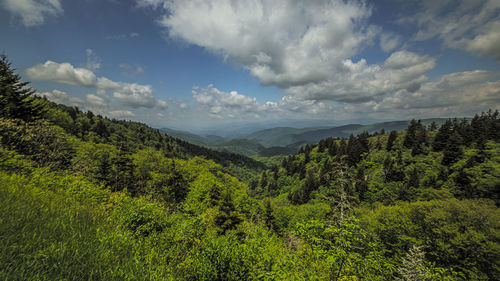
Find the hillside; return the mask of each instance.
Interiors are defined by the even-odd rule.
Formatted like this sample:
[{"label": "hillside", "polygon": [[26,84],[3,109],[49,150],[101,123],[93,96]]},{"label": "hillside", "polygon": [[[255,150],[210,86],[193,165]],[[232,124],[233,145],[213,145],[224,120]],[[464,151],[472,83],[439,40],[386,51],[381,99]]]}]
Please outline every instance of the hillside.
[{"label": "hillside", "polygon": [[[267,147],[279,146],[283,147],[297,143],[305,142],[311,144],[319,142],[322,139],[333,137],[347,138],[352,134],[357,135],[363,132],[373,133],[382,131],[382,129],[388,132],[393,130],[397,131],[401,131],[406,129],[410,123],[410,119],[403,121],[396,121],[377,123],[365,125],[357,124],[351,124],[334,127],[322,127],[300,128],[279,127],[258,131],[248,135],[245,138],[257,140]],[[443,124],[447,119],[442,118],[423,119],[421,121],[423,125],[428,126],[433,122],[438,126]]]},{"label": "hillside", "polygon": [[[348,139],[326,138],[315,144],[302,146],[298,153],[285,157],[268,157],[269,170],[262,163],[241,155],[219,152],[168,136],[141,123],[109,119],[35,97],[30,89],[11,68],[3,56],[0,65],[0,276],[3,280],[368,280],[378,281],[393,280],[498,280],[500,273],[500,113],[491,111],[479,114],[470,120],[447,120],[438,128],[429,129],[420,121],[412,120],[404,132],[350,135]],[[256,145],[243,139],[245,145]]]},{"label": "hillside", "polygon": [[223,143],[225,141],[224,138],[217,136],[213,136],[215,135],[205,137],[195,134],[183,131],[170,129],[168,128],[161,128],[160,131],[161,132],[173,137],[176,138],[201,146],[211,146]]},{"label": "hillside", "polygon": [[[263,156],[288,155],[296,153],[304,144],[313,144],[318,142],[322,139],[333,137],[334,138],[347,138],[352,134],[357,135],[364,132],[373,133],[383,131],[400,131],[405,130],[410,123],[410,119],[403,121],[396,121],[377,123],[365,125],[357,124],[351,124],[334,127],[310,127],[304,128],[278,127],[257,131],[246,135],[242,138],[225,141],[222,137],[212,136],[205,137],[194,134],[188,132],[173,130],[165,128],[159,130],[172,136],[197,145],[205,146],[218,151],[241,154],[247,156],[252,156],[259,155]],[[421,121],[424,126],[430,126],[432,122],[437,126],[442,125],[447,119],[442,118],[423,119]]]}]

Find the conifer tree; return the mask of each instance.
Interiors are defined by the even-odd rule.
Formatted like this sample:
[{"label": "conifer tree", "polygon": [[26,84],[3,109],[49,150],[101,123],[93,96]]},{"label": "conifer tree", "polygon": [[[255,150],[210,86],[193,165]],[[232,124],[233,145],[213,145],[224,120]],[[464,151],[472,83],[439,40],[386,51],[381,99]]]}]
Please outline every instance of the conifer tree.
[{"label": "conifer tree", "polygon": [[268,198],[264,201],[264,222],[267,228],[271,230],[276,231],[278,230],[275,217],[273,213],[274,212],[271,204],[271,200],[272,199]]},{"label": "conifer tree", "polygon": [[387,151],[391,151],[395,140],[396,140],[397,136],[397,132],[395,131],[391,131],[389,135],[387,143],[386,148]]},{"label": "conifer tree", "polygon": [[35,104],[33,101],[34,90],[28,87],[28,82],[21,82],[20,76],[13,71],[15,71],[12,67],[5,54],[0,54],[0,116],[10,118],[18,118],[27,121],[31,121],[39,118],[43,113],[43,106],[40,104]]},{"label": "conifer tree", "polygon": [[432,144],[432,147],[434,151],[442,151],[445,147],[448,140],[451,134],[452,130],[452,124],[450,120],[447,120],[440,128],[437,133]]},{"label": "conifer tree", "polygon": [[332,140],[331,139],[331,143],[328,148],[328,152],[330,156],[334,156],[337,155],[338,150],[338,146],[336,142]]},{"label": "conifer tree", "polygon": [[406,135],[403,143],[404,147],[409,148],[411,148],[413,145],[415,141],[416,137],[417,122],[413,119],[412,119],[410,124],[407,129],[407,133]]},{"label": "conifer tree", "polygon": [[233,203],[233,201],[229,192],[225,192],[223,196],[220,204],[218,213],[215,217],[215,223],[219,228],[219,234],[224,234],[228,231],[236,228],[236,227],[242,220]]},{"label": "conifer tree", "polygon": [[462,156],[463,152],[461,147],[459,146],[461,145],[463,141],[461,137],[458,133],[459,132],[454,131],[451,135],[447,142],[446,146],[443,151],[443,155],[442,164],[448,166],[455,162]]}]

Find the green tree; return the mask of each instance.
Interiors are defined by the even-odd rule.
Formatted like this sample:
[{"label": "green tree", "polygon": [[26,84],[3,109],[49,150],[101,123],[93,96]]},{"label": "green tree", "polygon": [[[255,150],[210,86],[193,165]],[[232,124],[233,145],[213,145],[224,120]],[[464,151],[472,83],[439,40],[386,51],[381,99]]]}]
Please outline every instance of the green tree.
[{"label": "green tree", "polygon": [[19,75],[15,73],[5,54],[0,54],[0,114],[2,117],[22,119],[26,121],[37,119],[43,114],[43,108],[41,103],[35,103],[33,98],[34,90],[28,87],[29,82],[21,82],[21,79]]},{"label": "green tree", "polygon": [[409,251],[404,259],[403,258],[402,264],[398,269],[398,271],[402,277],[402,278],[398,280],[404,281],[426,281],[424,263],[425,259],[425,254],[421,247],[413,246]]},{"label": "green tree", "polygon": [[218,213],[215,217],[215,223],[219,228],[219,234],[225,234],[227,231],[235,229],[236,227],[242,220],[234,205],[233,201],[229,192],[226,191],[223,196],[220,204]]},{"label": "green tree", "polygon": [[440,128],[437,133],[433,141],[432,146],[433,150],[436,151],[441,151],[445,148],[447,141],[449,138],[452,132],[452,124],[450,120],[447,120]]},{"label": "green tree", "polygon": [[386,148],[387,151],[391,151],[395,140],[396,140],[397,136],[397,131],[391,131],[389,135],[387,143]]},{"label": "green tree", "polygon": [[450,165],[455,162],[463,155],[463,151],[461,147],[461,145],[463,141],[461,137],[458,133],[459,132],[454,131],[449,138],[445,147],[443,151],[443,155],[442,164],[445,165]]}]

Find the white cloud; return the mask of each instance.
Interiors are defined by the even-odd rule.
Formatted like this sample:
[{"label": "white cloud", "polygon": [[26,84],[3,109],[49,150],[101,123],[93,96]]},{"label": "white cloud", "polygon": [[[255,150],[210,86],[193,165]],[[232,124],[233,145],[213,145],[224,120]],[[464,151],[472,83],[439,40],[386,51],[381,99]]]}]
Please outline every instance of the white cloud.
[{"label": "white cloud", "polygon": [[101,65],[101,60],[95,53],[92,49],[86,49],[87,59],[87,61],[86,68],[92,71],[95,71],[99,69]]},{"label": "white cloud", "polygon": [[[242,120],[259,119],[264,120],[290,118],[299,118],[304,117],[309,119],[321,116],[321,114],[326,114],[331,108],[323,102],[308,100],[300,100],[290,96],[285,96],[278,102],[274,102],[268,101],[263,103],[259,103],[256,98],[247,96],[234,91],[226,92],[220,90],[211,85],[205,88],[193,87],[192,94],[195,101],[194,110],[208,115],[208,117],[215,119],[225,119]],[[176,103],[179,108],[188,108],[182,103]]]},{"label": "white cloud", "polygon": [[84,86],[85,87],[94,87],[96,83],[96,78],[95,74],[91,71],[87,69],[83,68],[74,68],[71,64],[67,63],[62,63],[60,64],[49,60],[43,64],[39,64],[30,68],[26,70],[26,73],[31,79],[40,80],[52,81],[64,84]]},{"label": "white cloud", "polygon": [[2,6],[16,17],[20,17],[23,24],[28,27],[37,26],[43,24],[47,16],[56,16],[62,13],[63,11],[61,3],[61,0],[2,0]]},{"label": "white cloud", "polygon": [[286,89],[296,86],[302,86],[340,79],[345,70],[343,63],[345,59],[355,55],[365,47],[371,44],[379,31],[379,27],[365,24],[372,11],[364,2],[335,0],[331,1],[293,1],[289,0],[233,1],[219,0],[210,2],[193,0],[153,1],[138,0],[139,6],[161,7],[168,10],[159,22],[167,29],[171,38],[177,38],[192,44],[201,46],[230,60],[236,61],[245,67],[264,85],[274,85]]},{"label": "white cloud", "polygon": [[126,110],[112,110],[114,111],[109,111],[109,114],[111,117],[118,118],[134,117],[136,116],[132,111]]},{"label": "white cloud", "polygon": [[[439,117],[470,116],[476,113],[490,109],[500,109],[500,80],[494,80],[498,73],[481,70],[451,73],[433,81],[424,81],[418,89],[401,89],[375,99],[355,104],[343,102],[298,99],[294,96],[286,95],[278,102],[269,101],[262,103],[258,102],[255,98],[238,93],[234,91],[226,92],[220,90],[211,85],[205,88],[194,87],[192,93],[195,103],[186,110],[180,108],[180,102],[171,102],[171,110],[177,110],[174,115],[181,120],[189,120],[190,116],[197,115],[197,122],[210,123],[209,118],[215,122],[227,122],[265,120],[326,120],[379,119],[401,119]],[[398,72],[412,65],[411,61],[418,59],[409,55],[398,54],[385,62],[393,68],[388,72]],[[425,64],[426,58],[421,56],[419,60]],[[394,80],[405,80],[404,75]],[[411,62],[403,64],[404,58]],[[393,73],[385,75],[396,75]]]},{"label": "white cloud", "polygon": [[47,98],[49,100],[56,103],[64,104],[70,106],[76,106],[80,107],[85,105],[85,102],[79,98],[73,97],[69,95],[65,92],[57,90],[53,90],[52,92],[47,92],[37,93],[38,96]]},{"label": "white cloud", "polygon": [[114,89],[113,96],[119,100],[124,104],[133,107],[143,107],[150,108],[157,107],[163,109],[167,107],[167,105],[165,101],[155,98],[153,94],[153,87],[150,85],[142,85],[134,83],[117,83],[120,85],[118,89]]},{"label": "white cloud", "polygon": [[[26,74],[32,79],[58,82],[59,83],[98,89],[98,94],[105,97],[105,91],[109,90],[113,91],[113,96],[124,105],[136,108],[140,107],[165,109],[168,106],[166,102],[155,97],[152,85],[144,85],[133,83],[116,82],[104,77],[97,78],[93,72],[84,68],[76,68],[68,63],[59,63],[48,61],[46,63],[37,65],[26,70]],[[92,101],[96,101],[97,96],[93,95]]]},{"label": "white cloud", "polygon": [[[315,1],[269,0],[244,1],[240,0],[231,1],[223,0],[210,1],[184,0],[138,0],[139,6],[165,9],[165,14],[159,22],[167,29],[170,36],[204,48],[242,65],[264,85],[273,85],[283,88],[289,96],[304,100],[326,100],[355,103],[367,101],[403,89],[416,90],[427,78],[426,74],[435,66],[435,59],[406,51],[393,52],[384,65],[370,64],[364,59],[355,60],[351,59],[367,46],[371,45],[379,34],[381,47],[384,51],[391,51],[400,45],[400,37],[392,33],[382,33],[380,28],[368,23],[368,19],[371,15],[371,8],[362,1],[321,0]],[[398,66],[397,62],[405,65]]]},{"label": "white cloud", "polygon": [[419,30],[415,36],[415,40],[426,40],[436,37],[440,38],[443,42],[443,46],[447,48],[462,49],[475,54],[491,56],[500,62],[500,1],[496,0],[452,0],[444,1],[426,0],[421,2],[421,6],[420,11],[416,12],[414,16],[400,20],[402,22],[410,22],[418,24]]},{"label": "white cloud", "polygon": [[387,32],[383,33],[382,33],[380,37],[380,45],[381,49],[385,52],[388,52],[394,49],[400,45],[400,42],[401,40],[399,36],[395,34],[391,33],[385,33]]},{"label": "white cloud", "polygon": [[363,110],[378,112],[389,112],[406,111],[406,114],[413,112],[425,117],[426,115],[441,116],[452,113],[452,116],[464,116],[486,110],[490,108],[497,109],[500,102],[500,80],[496,81],[488,81],[496,74],[483,70],[470,71],[454,73],[443,76],[435,81],[424,83],[421,88],[414,92],[410,92],[406,90],[401,90],[391,95],[385,97],[378,102],[370,102],[363,105],[367,107]]},{"label": "white cloud", "polygon": [[331,100],[343,102],[354,103],[364,102],[403,89],[407,89],[411,91],[419,88],[421,83],[425,82],[427,78],[426,74],[435,67],[435,59],[425,56],[421,56],[415,53],[407,51],[399,51],[394,53],[385,61],[383,65],[367,65],[366,60],[362,59],[358,62],[354,62],[347,58],[343,62],[344,71],[341,72],[336,79],[329,79],[321,82],[299,86],[294,86],[287,89],[287,94],[294,96],[301,99],[318,100]]},{"label": "white cloud", "polygon": [[108,106],[108,102],[103,98],[99,96],[92,94],[87,94],[86,97],[87,102],[93,107],[106,107]]}]

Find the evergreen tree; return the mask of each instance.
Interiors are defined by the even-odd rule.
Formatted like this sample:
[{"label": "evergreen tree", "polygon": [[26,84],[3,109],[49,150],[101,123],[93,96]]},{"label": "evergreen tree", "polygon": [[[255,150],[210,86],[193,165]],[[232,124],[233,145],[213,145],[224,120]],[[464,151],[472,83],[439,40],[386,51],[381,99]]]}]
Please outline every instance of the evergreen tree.
[{"label": "evergreen tree", "polygon": [[412,149],[412,155],[414,156],[423,153],[423,145],[427,143],[426,137],[426,133],[425,129],[420,120],[416,121],[412,120],[407,130],[407,134],[406,135],[403,144],[406,148]]},{"label": "evergreen tree", "polygon": [[432,131],[433,131],[437,130],[437,126],[436,122],[433,121],[429,126],[429,130]]},{"label": "evergreen tree", "polygon": [[358,194],[360,200],[363,201],[365,198],[365,193],[368,191],[369,187],[365,177],[364,170],[364,168],[360,167],[357,173],[356,178],[356,182],[355,189]]},{"label": "evergreen tree", "polygon": [[463,141],[461,137],[458,133],[459,132],[454,131],[451,135],[447,142],[446,146],[443,151],[443,155],[442,164],[448,166],[455,162],[459,160],[459,159],[463,154],[463,153],[462,149],[460,145],[461,145]]},{"label": "evergreen tree", "polygon": [[391,131],[389,135],[387,143],[386,148],[387,151],[391,151],[395,140],[396,140],[397,136],[397,131]]},{"label": "evergreen tree", "polygon": [[337,155],[338,150],[338,146],[336,142],[337,141],[331,140],[331,143],[328,148],[328,152],[330,156],[334,156]]},{"label": "evergreen tree", "polygon": [[412,148],[412,156],[415,156],[423,153],[424,151],[424,145],[427,145],[427,133],[424,126],[421,124],[420,119],[417,123],[415,130],[415,139],[413,144],[411,148]]},{"label": "evergreen tree", "polygon": [[15,71],[12,67],[5,54],[0,54],[0,116],[10,118],[18,118],[27,121],[38,119],[43,113],[43,107],[41,103],[37,104],[34,103],[33,95],[35,91],[28,87],[29,82],[21,82],[20,76],[13,71]]},{"label": "evergreen tree", "polygon": [[267,228],[273,231],[278,231],[279,227],[277,226],[275,217],[273,213],[274,211],[271,204],[271,200],[270,198],[266,198],[266,200],[264,200],[264,222]]},{"label": "evergreen tree", "polygon": [[266,171],[264,171],[261,176],[260,185],[262,189],[265,189],[268,184],[267,175]]},{"label": "evergreen tree", "polygon": [[448,140],[451,134],[452,130],[452,124],[450,120],[447,120],[440,128],[437,133],[432,144],[432,147],[434,151],[442,151],[445,147]]},{"label": "evergreen tree", "polygon": [[413,119],[412,119],[407,129],[407,133],[404,140],[403,145],[403,146],[407,148],[411,148],[413,145],[416,139],[417,122]]},{"label": "evergreen tree", "polygon": [[347,145],[345,139],[342,138],[340,142],[340,144],[337,151],[337,155],[340,156],[345,155],[346,153],[346,149]]},{"label": "evergreen tree", "polygon": [[233,201],[229,192],[225,192],[220,205],[218,214],[215,217],[215,223],[219,228],[219,234],[224,234],[228,231],[236,228],[236,227],[242,220],[233,203]]}]

